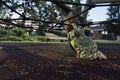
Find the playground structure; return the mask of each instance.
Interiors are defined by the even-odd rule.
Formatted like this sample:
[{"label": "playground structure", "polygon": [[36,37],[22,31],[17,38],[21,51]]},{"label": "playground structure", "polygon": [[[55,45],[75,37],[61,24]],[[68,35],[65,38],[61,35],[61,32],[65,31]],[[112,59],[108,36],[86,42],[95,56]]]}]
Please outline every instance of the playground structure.
[{"label": "playground structure", "polygon": [[[89,26],[98,24],[102,25],[100,24],[107,24],[115,22],[120,22],[120,20],[118,19],[114,19],[105,21],[91,22],[87,23],[86,19],[89,11],[90,10],[96,7],[112,6],[115,6],[120,5],[120,0],[86,0],[86,3],[85,4],[72,2],[56,0],[41,0],[41,2],[43,1],[50,2],[54,4],[55,4],[56,7],[61,8],[62,11],[63,9],[63,12],[67,14],[67,13],[71,11],[75,13],[75,16],[71,17],[71,18],[75,17],[79,17],[81,21],[82,22],[78,25],[85,27],[83,26]],[[52,25],[48,25],[47,27],[52,27],[54,32],[55,28],[56,29],[60,31],[61,30],[63,30],[63,28],[62,28],[64,24],[64,21],[66,20],[53,21],[45,20],[41,20],[41,18],[37,19],[29,17],[27,17],[16,10],[14,9],[4,1],[2,1],[0,2],[1,4],[2,5],[9,9],[13,12],[19,15],[21,17],[19,18],[13,18],[15,19],[8,18],[10,19],[4,18],[0,18],[1,24],[0,25],[2,29],[3,28],[7,28],[5,27],[10,28],[19,27],[26,28],[30,31],[31,30],[38,29],[39,27],[41,28],[41,25],[45,23],[46,24],[54,24],[54,26]],[[65,5],[67,4],[68,5],[84,6],[83,7],[83,8],[81,12],[77,12],[77,13],[69,7]],[[42,25],[45,26],[41,29],[39,29],[44,32],[46,31],[46,27],[47,26]],[[32,22],[30,24],[32,25],[25,25],[27,24],[22,22],[30,22],[28,21]],[[18,21],[22,21],[20,23],[20,25]],[[2,24],[4,25],[1,26],[1,25]],[[113,4],[110,3],[115,3]]]},{"label": "playground structure", "polygon": [[[120,2],[120,0],[89,0],[90,1],[93,3],[97,4],[104,3],[111,3],[116,2]],[[87,1],[88,1],[88,0],[87,0]]]},{"label": "playground structure", "polygon": [[[120,20],[115,20],[117,19],[108,21],[93,22],[88,24],[87,22],[86,24],[86,18],[89,10],[90,10],[95,7],[99,7],[110,6],[120,5],[120,3],[117,2],[120,2],[120,0],[86,0],[86,3],[84,4],[80,3],[66,2],[61,1],[57,0],[41,0],[44,1],[49,1],[55,4],[60,8],[66,13],[70,12],[70,11],[74,12],[74,10],[72,10],[64,4],[70,4],[80,6],[80,5],[84,6],[84,10],[80,13],[79,14],[75,13],[76,15],[72,17],[77,17],[75,16],[80,17],[81,17],[82,21],[81,19],[82,23],[79,25],[90,25],[99,24],[103,24],[113,21],[111,22],[116,22]],[[25,19],[23,20],[28,20],[39,21],[45,23],[51,23],[49,24],[54,23],[59,24],[63,24],[64,21],[56,22],[49,21],[39,20],[28,18],[24,15],[21,14],[14,9],[12,8],[8,5],[7,5],[5,1],[1,1],[0,3],[10,9],[14,12],[18,14],[18,15],[22,17],[22,19],[10,19],[9,20],[20,20]],[[9,23],[16,26],[23,27],[23,26],[10,22]],[[3,21],[7,20],[7,19],[0,18],[0,20],[4,20]],[[110,3],[108,4],[103,4],[105,3]],[[116,3],[114,4],[109,4],[111,3]],[[83,16],[80,16],[81,15]]]}]

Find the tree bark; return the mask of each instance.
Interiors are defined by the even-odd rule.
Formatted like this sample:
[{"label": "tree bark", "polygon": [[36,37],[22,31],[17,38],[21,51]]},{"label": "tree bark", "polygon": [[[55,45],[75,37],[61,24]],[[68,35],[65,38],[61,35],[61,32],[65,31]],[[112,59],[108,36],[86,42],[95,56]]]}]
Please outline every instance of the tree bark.
[{"label": "tree bark", "polygon": [[52,2],[62,9],[64,12],[68,14],[70,11],[74,12],[74,11],[65,5],[57,2],[57,0],[51,0],[51,2]]}]

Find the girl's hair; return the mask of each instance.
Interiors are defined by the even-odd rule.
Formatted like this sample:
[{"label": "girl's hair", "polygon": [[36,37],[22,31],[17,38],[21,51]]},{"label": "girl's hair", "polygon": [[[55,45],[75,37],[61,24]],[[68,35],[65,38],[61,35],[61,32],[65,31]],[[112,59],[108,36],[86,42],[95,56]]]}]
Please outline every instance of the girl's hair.
[{"label": "girl's hair", "polygon": [[[79,24],[80,22],[78,17],[75,17],[74,16],[75,16],[76,15],[72,12],[69,12],[68,15],[64,16],[64,18],[63,18],[65,21],[71,20],[71,23],[74,23]],[[70,17],[73,17],[74,18],[73,18]],[[71,18],[71,19],[69,19],[69,18]],[[67,20],[67,19],[68,19],[68,20]]]}]

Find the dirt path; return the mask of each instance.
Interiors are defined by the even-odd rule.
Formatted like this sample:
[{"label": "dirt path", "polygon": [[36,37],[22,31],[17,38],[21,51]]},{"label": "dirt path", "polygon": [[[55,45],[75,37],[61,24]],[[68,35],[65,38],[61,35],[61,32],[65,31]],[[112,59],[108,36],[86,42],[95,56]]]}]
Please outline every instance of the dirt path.
[{"label": "dirt path", "polygon": [[102,61],[96,61],[98,60],[90,61],[85,61],[76,59],[74,53],[75,55],[74,50],[73,52],[68,44],[41,43],[0,43],[0,47],[1,46],[4,48],[0,50],[0,80],[120,80],[120,52],[119,48],[115,48],[111,49],[110,47],[102,46],[104,45],[99,45],[99,49],[103,52],[108,56],[108,60]]}]

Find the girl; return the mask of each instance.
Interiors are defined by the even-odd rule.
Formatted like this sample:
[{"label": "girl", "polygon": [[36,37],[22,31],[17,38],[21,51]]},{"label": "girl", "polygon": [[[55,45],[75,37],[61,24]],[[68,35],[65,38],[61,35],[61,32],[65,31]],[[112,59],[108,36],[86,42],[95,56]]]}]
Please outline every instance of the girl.
[{"label": "girl", "polygon": [[92,60],[97,59],[102,60],[102,59],[106,60],[107,58],[101,51],[97,50],[97,46],[95,42],[90,38],[85,35],[84,30],[82,27],[77,25],[78,24],[80,23],[78,18],[77,17],[69,19],[69,18],[74,16],[73,12],[71,12],[66,16],[64,18],[65,22],[63,23],[65,23],[64,28],[68,33],[68,36],[69,42],[72,47],[76,52],[76,58],[88,60]]}]

